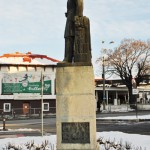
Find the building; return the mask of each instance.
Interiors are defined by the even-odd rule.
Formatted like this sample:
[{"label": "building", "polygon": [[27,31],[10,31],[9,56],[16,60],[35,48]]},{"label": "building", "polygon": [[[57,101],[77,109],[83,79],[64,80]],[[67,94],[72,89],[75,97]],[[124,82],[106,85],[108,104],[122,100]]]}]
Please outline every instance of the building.
[{"label": "building", "polygon": [[[128,101],[128,90],[126,86],[121,83],[121,80],[116,79],[112,79],[110,80],[106,80],[105,83],[105,88],[106,98],[105,98],[107,106],[109,104],[115,105],[126,104]],[[95,85],[96,99],[100,101],[101,104],[103,100],[103,79],[101,78],[96,78],[95,81]]]},{"label": "building", "polygon": [[43,109],[45,113],[51,113],[56,111],[56,98],[55,83],[55,79],[56,65],[59,61],[55,59],[49,57],[45,55],[33,54],[30,52],[24,54],[17,52],[16,53],[10,54],[5,54],[2,56],[0,56],[0,114],[15,114],[25,114],[23,115],[32,114],[40,114],[41,112],[41,99],[43,99]]},{"label": "building", "polygon": [[[127,87],[122,83],[121,79],[116,79],[114,78],[105,80],[105,94],[106,92],[105,102],[107,106],[110,105],[108,106],[116,105],[114,106],[121,105],[128,105],[129,103],[129,95]],[[137,93],[137,98],[138,108],[141,109],[146,109],[150,110],[150,82],[149,78],[146,78],[145,82],[141,83],[140,86],[137,87],[138,95]],[[103,79],[101,78],[96,78],[95,81],[95,90],[97,105],[102,104],[103,100]]]}]

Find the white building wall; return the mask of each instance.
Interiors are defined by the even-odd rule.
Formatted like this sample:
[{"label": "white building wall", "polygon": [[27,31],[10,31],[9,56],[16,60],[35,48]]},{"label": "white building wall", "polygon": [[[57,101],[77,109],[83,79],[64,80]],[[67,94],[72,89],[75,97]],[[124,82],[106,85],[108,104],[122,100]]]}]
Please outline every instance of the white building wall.
[{"label": "white building wall", "polygon": [[3,76],[0,72],[0,96],[2,92],[2,80]]},{"label": "white building wall", "polygon": [[40,71],[44,72],[44,67],[35,67],[37,68],[37,71],[41,72]]},{"label": "white building wall", "polygon": [[36,72],[35,67],[28,66],[28,71],[30,71],[35,72],[35,70]]},{"label": "white building wall", "polygon": [[9,70],[7,66],[1,66],[1,72],[8,72]]},{"label": "white building wall", "polygon": [[17,73],[18,71],[17,66],[10,66],[9,69],[9,73]]},{"label": "white building wall", "polygon": [[18,69],[19,72],[22,72],[27,71],[25,66],[20,66]]}]

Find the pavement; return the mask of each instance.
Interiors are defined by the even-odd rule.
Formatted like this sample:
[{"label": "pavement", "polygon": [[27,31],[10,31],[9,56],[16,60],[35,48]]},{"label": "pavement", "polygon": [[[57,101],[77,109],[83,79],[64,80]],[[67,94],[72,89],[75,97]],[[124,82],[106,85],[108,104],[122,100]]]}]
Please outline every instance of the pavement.
[{"label": "pavement", "polygon": [[11,134],[13,133],[6,134],[2,133],[4,134],[0,134],[0,139],[9,138],[13,138],[24,137],[24,135],[22,134]]},{"label": "pavement", "polygon": [[1,129],[0,134],[0,139],[7,138],[15,138],[29,136],[41,136],[41,132],[36,130],[30,131],[14,131],[16,132],[12,131],[7,130],[9,131],[2,131]]}]

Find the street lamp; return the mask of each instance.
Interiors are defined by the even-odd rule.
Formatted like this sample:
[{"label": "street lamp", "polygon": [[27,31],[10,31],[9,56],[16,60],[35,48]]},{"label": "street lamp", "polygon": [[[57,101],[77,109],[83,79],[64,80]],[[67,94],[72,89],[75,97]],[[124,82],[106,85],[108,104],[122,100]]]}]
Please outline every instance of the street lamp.
[{"label": "street lamp", "polygon": [[41,72],[41,132],[43,137],[43,86],[44,80],[43,82],[44,77],[42,71]]},{"label": "street lamp", "polygon": [[102,71],[103,85],[103,109],[105,110],[106,109],[105,106],[105,98],[106,100],[105,96],[106,98],[105,91],[105,58],[103,53],[102,64],[103,71],[102,69]]},{"label": "street lamp", "polygon": [[[103,55],[102,60],[102,71],[103,85],[103,103],[102,101],[103,105],[103,110],[107,109],[105,108],[106,104],[106,97],[105,84],[105,56],[104,56],[107,49],[102,48]],[[113,44],[114,42],[115,41],[110,41],[109,44]],[[102,44],[106,43],[104,42],[106,41],[102,41]]]}]

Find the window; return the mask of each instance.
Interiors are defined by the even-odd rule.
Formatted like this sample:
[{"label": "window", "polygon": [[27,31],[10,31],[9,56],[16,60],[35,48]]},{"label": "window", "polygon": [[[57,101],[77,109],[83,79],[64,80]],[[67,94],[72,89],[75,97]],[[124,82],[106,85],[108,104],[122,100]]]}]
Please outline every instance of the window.
[{"label": "window", "polygon": [[43,111],[49,111],[49,103],[43,103]]},{"label": "window", "polygon": [[6,112],[10,112],[11,110],[11,103],[4,103],[3,107],[3,111]]}]

